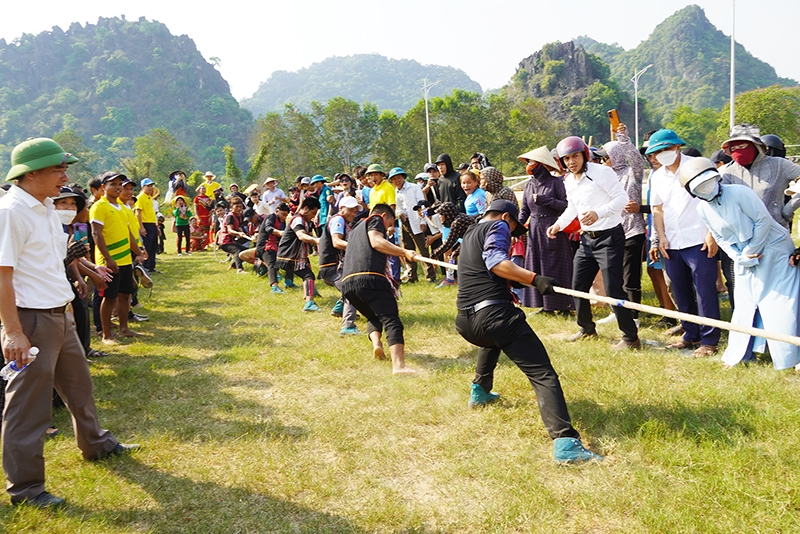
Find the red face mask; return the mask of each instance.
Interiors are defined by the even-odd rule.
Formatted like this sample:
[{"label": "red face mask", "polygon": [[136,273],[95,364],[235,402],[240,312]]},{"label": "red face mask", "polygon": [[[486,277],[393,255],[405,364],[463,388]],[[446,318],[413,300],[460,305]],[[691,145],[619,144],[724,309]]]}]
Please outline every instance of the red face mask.
[{"label": "red face mask", "polygon": [[757,150],[754,144],[748,143],[747,148],[735,150],[731,152],[731,156],[734,161],[738,164],[744,166],[751,164],[757,156]]},{"label": "red face mask", "polygon": [[534,171],[538,165],[538,162],[532,161],[531,160],[526,167],[526,173],[529,175],[533,175]]}]

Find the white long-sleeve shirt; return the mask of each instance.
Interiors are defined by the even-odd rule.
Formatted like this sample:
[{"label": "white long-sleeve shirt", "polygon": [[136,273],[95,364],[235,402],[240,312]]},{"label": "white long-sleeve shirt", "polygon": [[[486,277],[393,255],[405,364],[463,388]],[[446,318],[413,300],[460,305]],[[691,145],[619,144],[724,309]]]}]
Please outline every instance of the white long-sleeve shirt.
[{"label": "white long-sleeve shirt", "polygon": [[587,171],[577,178],[571,173],[565,177],[565,187],[567,195],[568,204],[565,210],[555,223],[562,229],[576,218],[580,218],[588,212],[593,211],[597,214],[598,219],[594,224],[588,225],[581,223],[581,230],[586,231],[599,231],[611,229],[622,223],[622,212],[629,199],[615,172],[609,167],[588,162]]},{"label": "white long-sleeve shirt", "polygon": [[396,202],[396,213],[398,217],[402,214],[406,214],[410,226],[414,234],[421,233],[420,223],[422,222],[418,213],[412,208],[425,199],[420,186],[409,182],[405,181],[401,189],[397,189]]}]

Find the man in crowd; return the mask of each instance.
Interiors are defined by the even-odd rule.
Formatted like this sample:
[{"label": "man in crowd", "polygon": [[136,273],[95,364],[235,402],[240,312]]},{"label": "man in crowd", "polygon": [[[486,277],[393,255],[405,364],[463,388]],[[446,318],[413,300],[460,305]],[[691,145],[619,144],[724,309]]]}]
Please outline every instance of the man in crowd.
[{"label": "man in crowd", "polygon": [[396,192],[394,187],[386,179],[386,174],[380,164],[371,164],[367,169],[365,175],[369,183],[372,184],[369,193],[369,206],[372,210],[377,204],[386,204],[390,206],[394,209],[396,205]]},{"label": "man in crowd", "polygon": [[154,183],[150,178],[144,178],[141,182],[142,189],[136,200],[134,208],[139,223],[141,236],[147,256],[143,266],[149,272],[154,272],[156,268],[156,258],[158,239],[157,217],[153,203]]},{"label": "man in crowd", "polygon": [[127,177],[117,173],[105,173],[103,180],[105,195],[92,205],[89,216],[92,228],[92,234],[95,244],[95,264],[104,265],[112,271],[113,277],[103,292],[100,310],[103,344],[115,344],[114,335],[111,329],[111,313],[116,309],[119,322],[119,334],[124,337],[131,337],[139,335],[128,328],[128,320],[130,308],[130,299],[134,288],[132,251],[140,263],[143,256],[129,227],[128,219],[118,199],[122,192],[123,182],[127,181]]},{"label": "man in crowd", "polygon": [[514,305],[515,298],[509,289],[509,283],[533,285],[544,295],[553,294],[553,279],[527,270],[515,264],[508,258],[512,236],[519,237],[527,231],[520,223],[516,204],[504,199],[498,199],[489,206],[481,222],[470,227],[463,239],[459,264],[458,314],[456,320],[456,329],[463,338],[480,348],[469,404],[476,407],[496,401],[500,396],[492,393],[493,375],[501,351],[505,352],[529,380],[535,392],[544,425],[554,443],[554,458],[561,463],[576,463],[603,458],[585,449],[581,443],[579,434],[572,425],[558,376],[552,366],[545,348],[528,323],[524,311]]},{"label": "man in crowd", "polygon": [[[390,170],[388,179],[396,189],[396,200],[397,204],[396,215],[401,221],[402,239],[403,247],[412,251],[416,248],[422,256],[429,257],[428,249],[425,243],[425,236],[427,228],[419,213],[414,208],[424,201],[424,196],[419,185],[408,182],[406,173],[401,168],[397,167]],[[409,283],[418,283],[418,266],[417,261],[408,262],[409,274]],[[425,268],[428,282],[436,282],[436,273],[434,265],[428,264]]]},{"label": "man in crowd", "polygon": [[[622,226],[622,211],[629,199],[612,168],[590,162],[590,151],[581,138],[572,136],[564,139],[557,146],[557,154],[564,168],[568,170],[565,182],[568,204],[565,210],[553,225],[547,229],[547,235],[552,239],[575,218],[579,219],[582,231],[580,247],[574,256],[572,288],[578,291],[588,292],[598,271],[602,272],[606,294],[610,297],[625,300],[627,296],[623,288],[623,261],[625,245],[625,232]],[[613,347],[617,350],[641,348],[637,327],[630,309],[614,306],[613,310],[619,327],[623,334],[622,340]],[[570,341],[597,336],[592,316],[591,305],[588,300],[575,297],[577,322],[581,329]]]},{"label": "man in crowd", "polygon": [[388,272],[387,255],[403,257],[414,260],[414,252],[394,245],[387,238],[387,228],[393,227],[395,222],[394,210],[388,204],[379,204],[373,207],[370,217],[358,225],[350,234],[343,268],[342,293],[368,321],[368,333],[373,345],[373,356],[381,361],[386,357],[381,338],[382,332],[385,328],[392,362],[393,374],[408,374],[416,372],[405,365],[403,328],[397,304],[397,290]]},{"label": "man in crowd", "polygon": [[265,189],[261,196],[261,200],[267,208],[270,214],[274,213],[278,205],[288,200],[283,190],[277,187],[278,180],[269,176],[263,184]]},{"label": "man in crowd", "polygon": [[[718,293],[716,289],[717,269],[717,245],[698,212],[698,199],[691,196],[679,183],[679,173],[681,166],[694,159],[680,152],[680,147],[686,144],[671,130],[663,129],[656,132],[650,137],[646,155],[654,157],[662,166],[650,175],[650,200],[655,232],[651,239],[650,258],[655,262],[661,254],[666,272],[672,283],[673,296],[679,311],[714,319],[720,318]],[[696,357],[708,356],[716,353],[720,334],[719,329],[682,321],[684,332],[683,339],[668,346],[675,349],[693,349]]]},{"label": "man in crowd", "polygon": [[[350,227],[360,210],[359,202],[353,197],[345,196],[339,204],[339,213],[330,218],[323,231],[319,244],[319,272],[318,277],[327,284],[342,292],[342,272]],[[339,335],[357,335],[361,333],[355,325],[356,309],[348,300],[342,297],[337,302],[330,314],[342,318],[342,327]]]},{"label": "man in crowd", "polygon": [[283,293],[278,284],[276,261],[278,247],[278,243],[282,235],[286,225],[285,220],[289,216],[290,208],[286,203],[281,203],[275,208],[275,212],[265,217],[259,226],[255,250],[255,262],[256,270],[261,276],[264,268],[268,275],[272,293]]},{"label": "man in crowd", "polygon": [[291,219],[284,230],[278,245],[277,258],[277,268],[285,270],[287,282],[294,274],[303,279],[304,298],[305,302],[303,312],[317,312],[322,310],[314,301],[315,293],[315,277],[309,262],[309,246],[319,245],[319,238],[312,235],[312,228],[313,222],[319,210],[319,202],[314,196],[308,196],[302,202],[295,215]]},{"label": "man in crowd", "polygon": [[218,189],[221,189],[221,185],[215,181],[216,176],[210,171],[207,171],[204,176],[204,183],[200,185],[204,185],[206,194],[210,198],[215,198],[215,194]]},{"label": "man in crowd", "polygon": [[[52,390],[56,390],[71,412],[77,443],[85,458],[91,460],[129,452],[139,445],[123,445],[109,432],[100,428],[92,392],[93,387],[84,351],[66,306],[74,297],[65,273],[64,260],[67,249],[67,238],[49,197],[57,197],[68,180],[66,170],[77,158],[66,152],[53,140],[39,137],[20,144],[12,151],[11,165],[5,181],[15,181],[9,192],[0,202],[0,316],[3,351],[6,361],[15,361],[19,368],[31,364],[8,382],[2,428],[3,466],[12,505],[25,504],[41,508],[59,507],[66,501],[45,491],[44,438],[52,417]],[[37,347],[39,351],[35,361],[30,358],[31,347]]]}]

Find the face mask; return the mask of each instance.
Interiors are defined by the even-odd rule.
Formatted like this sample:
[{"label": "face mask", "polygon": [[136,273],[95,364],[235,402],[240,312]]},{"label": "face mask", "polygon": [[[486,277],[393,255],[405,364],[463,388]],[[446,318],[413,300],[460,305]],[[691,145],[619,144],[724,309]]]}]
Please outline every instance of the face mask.
[{"label": "face mask", "polygon": [[56,214],[57,214],[60,220],[62,225],[71,225],[77,214],[77,210],[56,210]]},{"label": "face mask", "polygon": [[663,166],[667,167],[673,164],[677,160],[678,154],[677,150],[665,150],[655,155],[656,160]]},{"label": "face mask", "polygon": [[538,165],[538,162],[532,161],[534,162],[529,162],[526,167],[526,173],[529,175],[533,175],[534,171]]},{"label": "face mask", "polygon": [[699,184],[695,187],[691,187],[691,191],[694,196],[706,201],[710,201],[714,199],[719,195],[720,189],[720,184],[718,179],[710,179]]},{"label": "face mask", "polygon": [[748,148],[732,151],[730,155],[737,164],[744,166],[751,164],[754,160],[757,155],[757,150],[754,144],[748,144]]}]

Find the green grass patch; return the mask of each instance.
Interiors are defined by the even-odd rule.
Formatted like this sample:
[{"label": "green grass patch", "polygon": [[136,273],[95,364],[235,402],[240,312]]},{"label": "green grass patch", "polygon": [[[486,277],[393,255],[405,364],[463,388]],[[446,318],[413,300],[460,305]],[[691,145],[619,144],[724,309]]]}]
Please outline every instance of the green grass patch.
[{"label": "green grass patch", "polygon": [[[147,336],[113,349],[111,357],[95,360],[92,370],[101,423],[125,442],[140,442],[144,448],[132,456],[94,463],[84,462],[76,448],[68,411],[55,411],[55,421],[63,434],[45,444],[48,490],[69,500],[63,511],[49,512],[0,505],[0,524],[6,532],[89,533],[432,532],[593,532],[800,532],[799,377],[764,363],[724,371],[719,360],[697,360],[663,348],[668,340],[653,324],[657,318],[642,316],[641,337],[655,343],[638,353],[614,353],[608,347],[620,335],[615,325],[599,326],[600,338],[576,345],[563,340],[577,329],[574,320],[530,315],[529,320],[546,345],[562,382],[571,414],[586,443],[607,457],[604,463],[568,468],[555,465],[530,384],[514,365],[502,357],[494,383],[504,400],[486,409],[468,410],[467,399],[477,351],[454,332],[455,288],[436,290],[424,283],[404,287],[400,308],[405,327],[408,364],[420,371],[418,377],[392,377],[390,363],[373,361],[367,336],[339,337],[340,321],[327,314],[337,298],[333,289],[320,284],[322,313],[303,314],[301,289],[271,295],[267,281],[254,275],[238,276],[208,252],[190,256],[162,255],[152,294],[141,291],[142,310],[151,321],[134,326]],[[652,291],[646,291],[645,302],[655,304]]]}]

